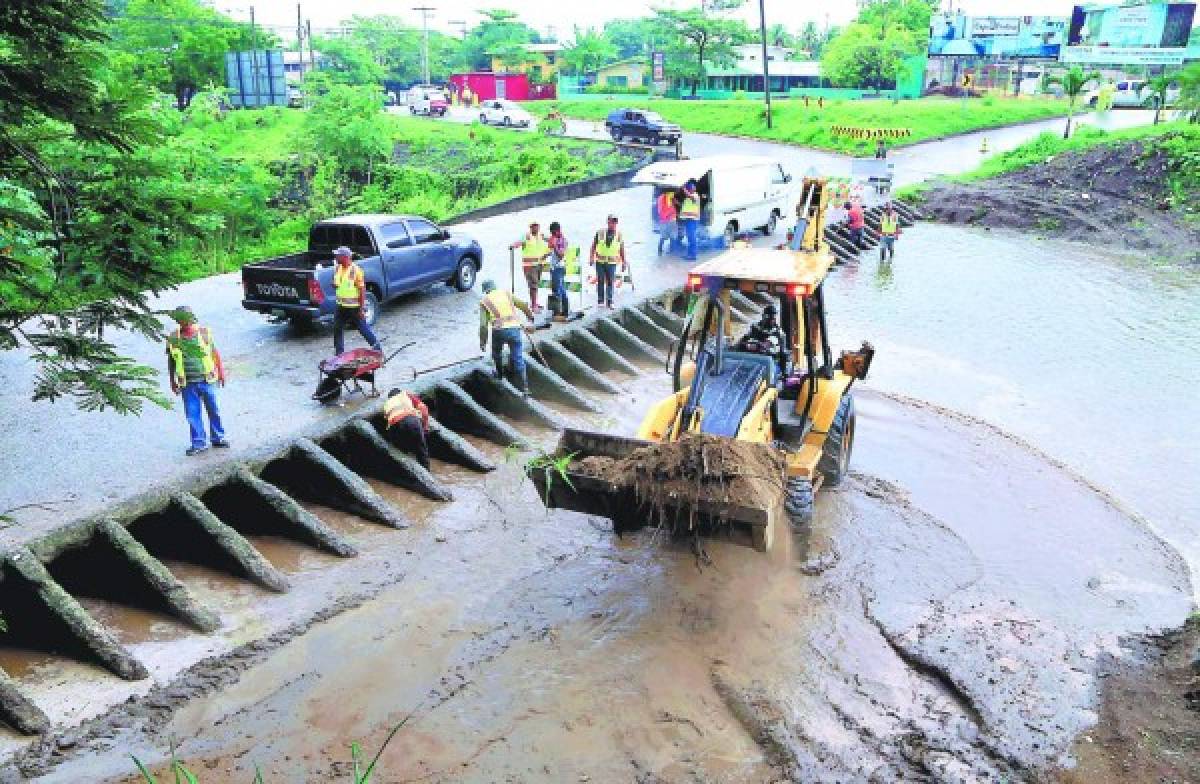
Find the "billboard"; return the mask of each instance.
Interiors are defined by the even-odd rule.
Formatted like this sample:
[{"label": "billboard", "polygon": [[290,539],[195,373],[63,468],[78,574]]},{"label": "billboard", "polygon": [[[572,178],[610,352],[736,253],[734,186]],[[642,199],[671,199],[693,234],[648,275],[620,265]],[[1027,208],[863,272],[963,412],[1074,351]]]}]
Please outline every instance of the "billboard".
[{"label": "billboard", "polygon": [[1066,63],[1140,65],[1175,64],[1182,62],[1185,53],[1195,13],[1195,3],[1144,3],[1124,6],[1075,6],[1061,60]]},{"label": "billboard", "polygon": [[931,18],[928,54],[932,56],[964,56],[969,57],[990,56],[1010,58],[1035,58],[1056,59],[1065,40],[1068,21],[1066,17],[1039,16],[970,16],[960,13],[935,13]]}]

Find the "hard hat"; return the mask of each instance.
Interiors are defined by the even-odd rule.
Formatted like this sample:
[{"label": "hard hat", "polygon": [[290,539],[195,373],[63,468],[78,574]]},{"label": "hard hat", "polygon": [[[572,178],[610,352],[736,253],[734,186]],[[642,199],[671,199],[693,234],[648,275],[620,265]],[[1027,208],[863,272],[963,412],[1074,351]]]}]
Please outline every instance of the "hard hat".
[{"label": "hard hat", "polygon": [[492,280],[488,279],[481,282],[481,289],[484,294],[486,294],[492,291],[496,288],[495,284]]},{"label": "hard hat", "polygon": [[336,257],[348,256],[352,256],[353,254],[352,250],[345,246],[339,246],[338,248],[334,249],[333,254]]}]

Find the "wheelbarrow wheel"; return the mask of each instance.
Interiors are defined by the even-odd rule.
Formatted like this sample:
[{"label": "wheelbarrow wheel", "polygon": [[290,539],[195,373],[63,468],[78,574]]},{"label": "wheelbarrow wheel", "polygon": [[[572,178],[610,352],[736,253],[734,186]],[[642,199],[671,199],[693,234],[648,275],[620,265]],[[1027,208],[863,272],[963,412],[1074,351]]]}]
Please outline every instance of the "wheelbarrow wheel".
[{"label": "wheelbarrow wheel", "polygon": [[319,383],[317,388],[312,397],[316,400],[323,404],[329,404],[334,402],[339,399],[342,393],[342,382],[338,379],[331,376],[325,376]]}]

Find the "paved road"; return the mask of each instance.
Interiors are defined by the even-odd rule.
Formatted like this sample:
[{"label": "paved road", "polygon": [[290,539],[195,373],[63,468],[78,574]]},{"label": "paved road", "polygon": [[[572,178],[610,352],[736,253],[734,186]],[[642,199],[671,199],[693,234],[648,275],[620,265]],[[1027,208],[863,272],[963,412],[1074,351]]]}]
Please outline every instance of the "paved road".
[{"label": "paved road", "polygon": [[[329,330],[301,337],[240,308],[240,277],[235,273],[193,282],[163,295],[153,306],[165,309],[187,302],[213,330],[229,369],[230,384],[221,394],[222,411],[234,449],[186,459],[187,430],[181,411],[149,407],[141,417],[79,413],[66,401],[55,405],[30,403],[36,367],[24,350],[0,352],[0,409],[8,426],[0,430],[0,511],[24,506],[13,514],[19,524],[0,532],[0,545],[26,539],[63,521],[99,511],[105,505],[196,469],[239,457],[252,447],[276,440],[322,420],[345,415],[347,409],[319,407],[308,398],[317,381],[316,362],[332,352]],[[686,267],[681,260],[656,257],[651,247],[648,188],[630,189],[461,225],[458,230],[475,236],[485,248],[484,276],[508,285],[507,246],[531,219],[560,221],[571,239],[585,239],[610,212],[621,214],[639,296],[680,284]],[[392,347],[414,339],[421,342],[395,360],[396,366],[426,367],[477,355],[477,291],[463,294],[442,285],[387,307],[376,329]],[[894,153],[900,183],[919,181],[933,174],[968,170],[978,164],[980,138],[986,134],[993,149],[1007,149],[1042,131],[1060,127],[1061,119],[914,146]],[[691,155],[731,152],[770,154],[780,158],[796,174],[811,168],[830,175],[848,172],[847,157],[764,142],[687,134],[684,148]],[[137,360],[162,367],[162,347],[128,334],[114,338],[120,349]],[[1123,126],[1148,121],[1143,112],[1114,112],[1109,122]]]}]

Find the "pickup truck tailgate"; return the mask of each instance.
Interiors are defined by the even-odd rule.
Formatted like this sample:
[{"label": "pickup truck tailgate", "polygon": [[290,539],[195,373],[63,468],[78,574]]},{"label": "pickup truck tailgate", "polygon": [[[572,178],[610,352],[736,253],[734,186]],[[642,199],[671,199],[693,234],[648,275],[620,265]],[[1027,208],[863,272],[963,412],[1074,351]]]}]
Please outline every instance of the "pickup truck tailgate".
[{"label": "pickup truck tailgate", "polygon": [[308,305],[310,297],[309,281],[313,279],[313,272],[303,270],[273,269],[269,267],[246,266],[243,270],[242,275],[245,299],[257,302],[287,304],[299,304]]}]

